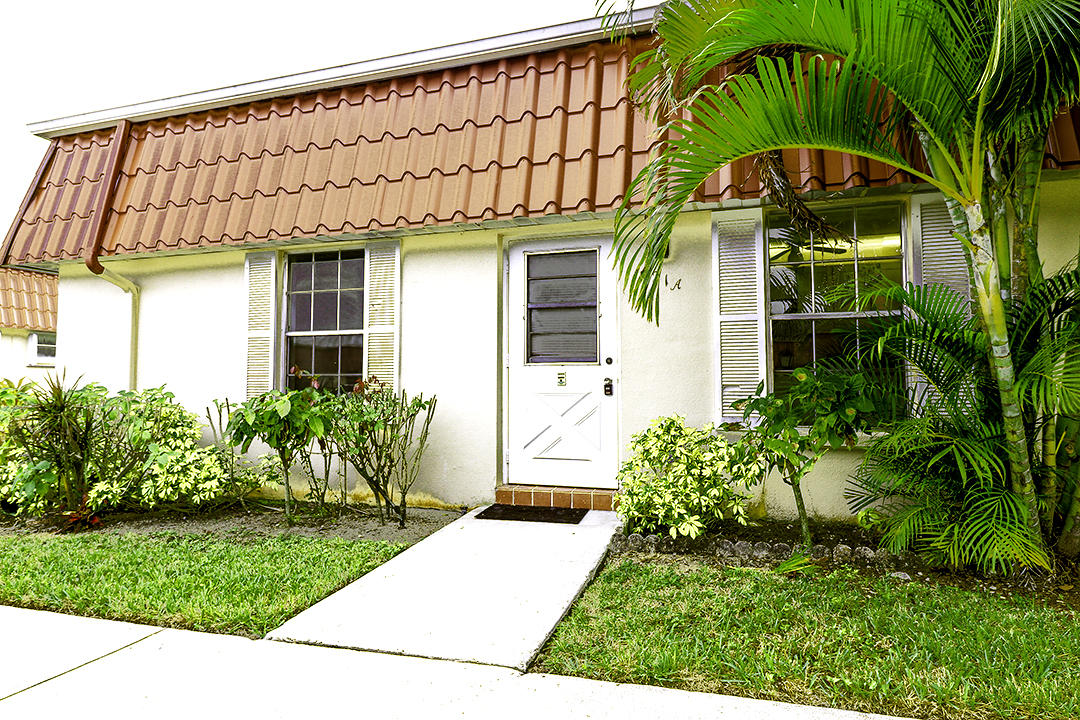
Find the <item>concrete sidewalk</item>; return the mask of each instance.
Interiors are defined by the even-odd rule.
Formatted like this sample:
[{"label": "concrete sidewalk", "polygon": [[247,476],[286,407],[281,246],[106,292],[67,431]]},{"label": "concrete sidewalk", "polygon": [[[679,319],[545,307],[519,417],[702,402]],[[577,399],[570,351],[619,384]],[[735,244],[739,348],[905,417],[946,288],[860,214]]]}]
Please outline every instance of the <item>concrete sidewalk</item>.
[{"label": "concrete sidewalk", "polygon": [[509,668],[274,642],[110,622],[0,606],[0,636],[5,639],[0,661],[0,718],[48,718],[73,716],[114,720],[239,717],[278,718],[317,717],[442,718],[661,718],[741,720],[868,720],[879,716],[698,693],[519,672]]},{"label": "concrete sidewalk", "polygon": [[578,525],[477,519],[478,509],[442,529],[336,593],[304,611],[268,635],[268,639],[440,659],[458,660],[525,670],[600,565],[618,521],[614,512],[589,511]]}]

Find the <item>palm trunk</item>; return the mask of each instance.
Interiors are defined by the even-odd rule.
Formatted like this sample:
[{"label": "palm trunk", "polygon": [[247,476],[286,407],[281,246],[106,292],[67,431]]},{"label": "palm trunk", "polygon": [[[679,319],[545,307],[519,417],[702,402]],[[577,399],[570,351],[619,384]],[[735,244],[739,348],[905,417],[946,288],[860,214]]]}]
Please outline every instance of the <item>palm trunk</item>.
[{"label": "palm trunk", "polygon": [[1040,205],[1040,183],[1046,136],[1045,132],[1025,139],[1018,144],[1016,168],[1012,196],[1012,203],[1014,214],[1013,247],[1013,266],[1012,281],[1014,298],[1021,302],[1026,296],[1028,287],[1035,286],[1043,282],[1043,270],[1038,251],[1038,224]]},{"label": "palm trunk", "polygon": [[965,207],[968,227],[974,247],[973,269],[980,310],[989,339],[991,368],[999,391],[1013,491],[1022,498],[1029,511],[1029,526],[1036,537],[1041,537],[1039,512],[1022,410],[1015,384],[1015,373],[1009,340],[1005,305],[1001,297],[1000,279],[991,232],[978,202]]},{"label": "palm trunk", "polygon": [[1065,503],[1063,526],[1057,542],[1058,550],[1067,557],[1076,557],[1080,552],[1080,464],[1076,444],[1080,431],[1080,422],[1076,417],[1062,416],[1061,421],[1059,449],[1064,455],[1059,466],[1061,489],[1071,492]]}]

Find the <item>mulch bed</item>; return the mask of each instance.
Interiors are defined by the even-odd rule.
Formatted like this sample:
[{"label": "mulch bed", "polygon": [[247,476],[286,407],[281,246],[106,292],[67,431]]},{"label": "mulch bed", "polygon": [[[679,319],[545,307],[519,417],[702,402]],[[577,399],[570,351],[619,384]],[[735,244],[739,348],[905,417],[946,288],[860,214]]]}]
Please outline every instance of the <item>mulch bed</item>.
[{"label": "mulch bed", "polygon": [[[199,513],[188,511],[112,512],[102,514],[100,524],[83,532],[105,533],[140,533],[172,532],[184,534],[198,534],[209,533],[217,535],[242,534],[274,535],[287,533],[312,537],[338,537],[350,540],[376,540],[412,544],[462,516],[462,511],[421,508],[408,509],[406,528],[402,529],[394,522],[381,523],[375,507],[351,506],[339,515],[333,510],[321,515],[304,506],[290,521],[286,518],[279,504],[248,501],[244,506],[238,505]],[[23,518],[0,514],[0,534],[43,532],[57,532],[64,523],[54,518]]]},{"label": "mulch bed", "polygon": [[[1002,597],[1025,596],[1047,606],[1080,610],[1080,563],[1057,558],[1058,566],[1054,574],[1028,573],[1016,576],[982,576],[969,571],[929,566],[913,555],[895,556],[879,550],[877,535],[854,524],[814,522],[810,527],[816,552],[815,563],[826,570],[841,566],[852,566],[861,574],[873,577],[891,575],[899,580],[952,586]],[[627,553],[638,557],[658,554],[683,556],[704,562],[768,567],[774,566],[790,554],[790,550],[802,541],[797,523],[764,520],[742,526],[735,523],[726,523],[718,529],[694,540],[685,539],[673,540],[665,536],[616,537],[612,544],[612,553]]]}]

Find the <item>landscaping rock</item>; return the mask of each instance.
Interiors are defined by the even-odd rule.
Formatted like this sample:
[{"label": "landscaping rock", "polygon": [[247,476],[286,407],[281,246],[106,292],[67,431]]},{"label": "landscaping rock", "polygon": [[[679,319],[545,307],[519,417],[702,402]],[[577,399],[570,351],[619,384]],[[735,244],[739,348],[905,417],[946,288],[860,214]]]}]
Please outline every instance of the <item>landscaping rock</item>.
[{"label": "landscaping rock", "polygon": [[822,559],[828,556],[830,551],[828,547],[822,544],[818,544],[813,546],[810,554],[813,559]]},{"label": "landscaping rock", "polygon": [[754,544],[753,548],[752,555],[755,560],[761,560],[768,559],[772,553],[772,548],[769,543],[762,541]]},{"label": "landscaping rock", "polygon": [[716,550],[716,556],[723,559],[732,559],[735,555],[735,545],[730,541],[726,540],[722,540],[717,543]]},{"label": "landscaping rock", "polygon": [[774,545],[773,550],[774,557],[781,560],[787,559],[791,557],[793,551],[791,546],[786,543],[781,542]]},{"label": "landscaping rock", "polygon": [[670,554],[676,552],[676,540],[669,535],[662,535],[660,538],[658,548],[658,552],[666,554]]},{"label": "landscaping rock", "polygon": [[833,559],[838,562],[845,562],[850,560],[852,556],[852,549],[848,546],[844,544],[837,544],[833,551]]},{"label": "landscaping rock", "polygon": [[734,550],[736,556],[740,558],[749,558],[753,552],[753,545],[747,541],[740,541],[735,543]]},{"label": "landscaping rock", "polygon": [[645,552],[651,554],[656,554],[658,550],[660,541],[660,536],[653,534],[655,535],[649,535],[644,539]]},{"label": "landscaping rock", "polygon": [[871,548],[864,546],[860,546],[854,549],[854,557],[856,561],[864,563],[869,563],[873,561],[875,556],[874,552]]},{"label": "landscaping rock", "polygon": [[889,573],[889,577],[905,582],[909,582],[913,580],[908,573],[898,571],[896,572]]},{"label": "landscaping rock", "polygon": [[628,538],[628,549],[632,552],[640,552],[644,551],[645,543],[643,536],[639,533],[632,533]]},{"label": "landscaping rock", "polygon": [[626,535],[620,532],[616,532],[612,537],[609,546],[610,552],[617,554],[625,552],[627,548],[627,539]]}]

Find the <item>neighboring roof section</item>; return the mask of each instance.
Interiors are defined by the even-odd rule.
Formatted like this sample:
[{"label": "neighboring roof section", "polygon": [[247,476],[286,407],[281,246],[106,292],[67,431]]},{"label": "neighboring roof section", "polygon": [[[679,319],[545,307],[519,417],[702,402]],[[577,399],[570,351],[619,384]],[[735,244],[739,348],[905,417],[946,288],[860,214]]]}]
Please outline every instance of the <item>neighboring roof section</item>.
[{"label": "neighboring roof section", "polygon": [[47,332],[55,332],[56,326],[57,296],[57,275],[48,273],[9,268],[0,268],[0,328]]},{"label": "neighboring roof section", "polygon": [[[633,175],[645,164],[654,130],[628,101],[624,87],[631,61],[649,40],[641,38],[622,44],[599,42],[347,87],[131,124],[119,139],[111,128],[57,138],[8,234],[1,263],[53,262],[95,255],[98,241],[103,256],[160,250],[181,250],[511,219],[610,211],[617,208]],[[828,191],[911,182],[905,174],[880,163],[822,151],[786,151],[785,163],[799,189]],[[695,200],[707,202],[757,196],[760,190],[751,159],[743,159],[712,176]],[[1047,151],[1050,167],[1080,167],[1080,110],[1075,109],[1057,124]],[[105,181],[112,153],[120,148],[115,184]]]}]

